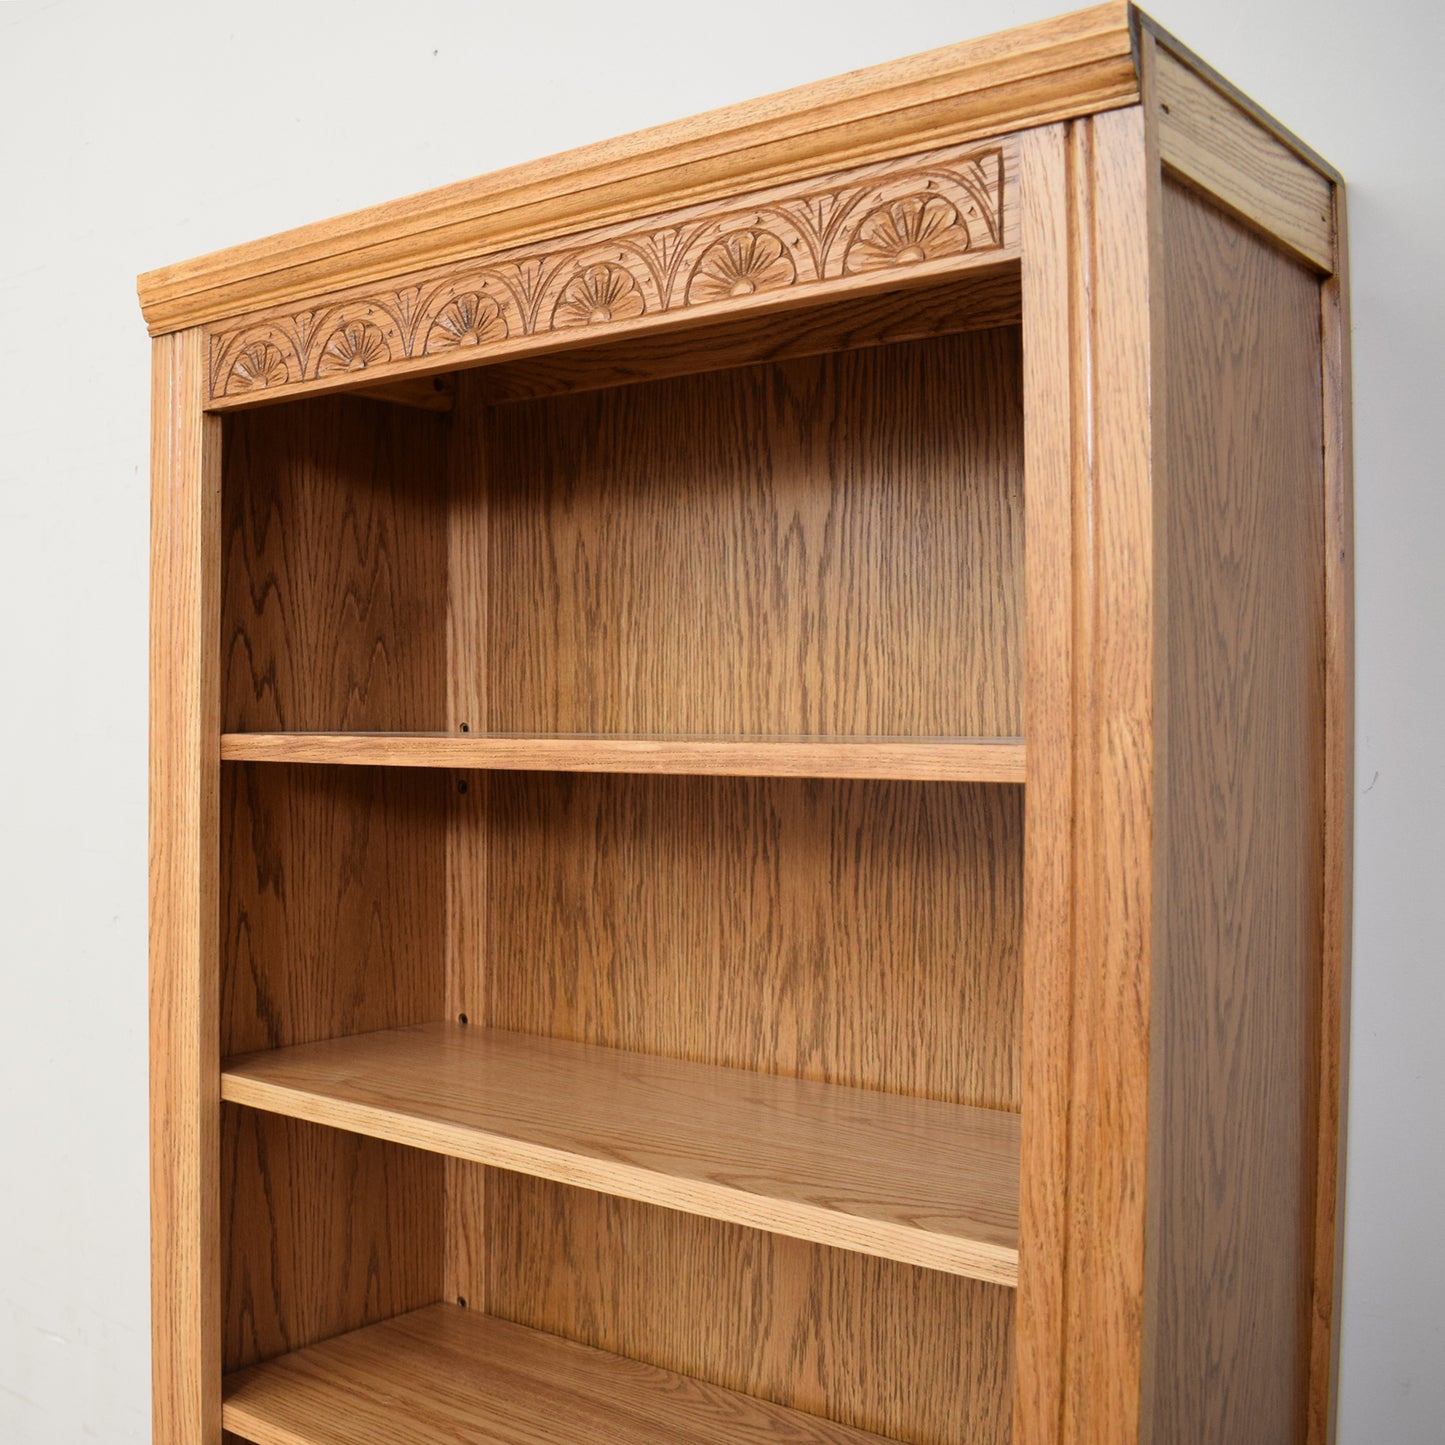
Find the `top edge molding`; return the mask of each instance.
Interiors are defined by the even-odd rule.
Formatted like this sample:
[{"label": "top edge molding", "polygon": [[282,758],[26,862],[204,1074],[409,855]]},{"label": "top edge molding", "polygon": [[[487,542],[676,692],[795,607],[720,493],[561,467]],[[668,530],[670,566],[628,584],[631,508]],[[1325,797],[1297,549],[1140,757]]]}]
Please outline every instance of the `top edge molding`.
[{"label": "top edge molding", "polygon": [[142,311],[152,334],[165,333],[493,251],[751,189],[1138,103],[1137,12],[1118,1],[825,80],[389,202],[146,273],[137,280]]}]

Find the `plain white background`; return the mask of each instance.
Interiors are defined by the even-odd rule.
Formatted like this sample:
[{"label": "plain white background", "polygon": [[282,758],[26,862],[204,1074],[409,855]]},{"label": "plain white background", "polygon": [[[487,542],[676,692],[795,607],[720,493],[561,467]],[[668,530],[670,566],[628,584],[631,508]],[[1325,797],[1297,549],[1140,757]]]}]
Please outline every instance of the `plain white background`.
[{"label": "plain white background", "polygon": [[[321,217],[772,90],[1046,16],[1069,0],[865,0],[505,4],[437,0],[145,5],[0,0],[0,1022],[0,1440],[18,1445],[149,1439],[146,1153],[146,787],[148,343],[133,295],[136,272]],[[1357,898],[1341,1415],[1341,1445],[1439,1445],[1445,1438],[1445,760],[1445,478],[1440,465],[1445,321],[1439,252],[1445,230],[1440,83],[1445,27],[1434,0],[1155,0],[1155,16],[1329,157],[1350,180],[1356,375],[1358,598]]]}]

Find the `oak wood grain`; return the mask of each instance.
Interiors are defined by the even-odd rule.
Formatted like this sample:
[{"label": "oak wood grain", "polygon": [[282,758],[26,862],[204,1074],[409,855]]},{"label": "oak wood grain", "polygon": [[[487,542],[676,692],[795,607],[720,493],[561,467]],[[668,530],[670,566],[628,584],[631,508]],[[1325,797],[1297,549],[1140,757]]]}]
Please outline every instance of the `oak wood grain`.
[{"label": "oak wood grain", "polygon": [[1009,736],[1021,733],[1022,527],[1018,332],[1002,329],[499,407],[486,420],[491,484],[490,655],[509,660],[489,688],[489,731]]},{"label": "oak wood grain", "polygon": [[1349,1055],[1353,907],[1354,667],[1353,435],[1346,193],[1341,184],[1336,193],[1336,251],[1334,272],[1321,286],[1324,503],[1324,690],[1323,903],[1317,1122],[1318,1131],[1308,1432],[1306,1445],[1333,1445],[1337,1410]]},{"label": "oak wood grain", "polygon": [[[1091,268],[1087,138],[1063,125],[1032,131],[1021,144],[1021,220],[1025,253],[1023,316],[1027,631],[1025,728],[1036,755],[1025,795],[1024,909],[1022,922],[1020,1051],[1022,1064],[1020,1251],[1014,1438],[1021,1445],[1052,1445],[1061,1438],[1066,1366],[1065,1325],[1068,1233],[1070,1060],[1072,1049],[1075,894],[1071,840],[1074,816],[1074,582],[1076,506],[1089,497],[1087,401],[1088,275]],[[1072,337],[1071,347],[1057,345],[1060,336]]]},{"label": "oak wood grain", "polygon": [[226,1304],[221,1346],[225,1370],[236,1369],[436,1301],[442,1285],[443,1161],[419,1151],[301,1121],[226,1105],[222,1112],[223,1279]]},{"label": "oak wood grain", "polygon": [[438,1304],[226,1379],[225,1423],[258,1445],[542,1445],[546,1442],[608,1441],[610,1445],[764,1445],[885,1445],[880,1438],[467,1310]]},{"label": "oak wood grain", "polygon": [[500,1171],[490,1171],[487,1221],[491,1255],[490,1306],[494,1313],[665,1368],[917,1445],[1002,1445],[1008,1441],[1013,1354],[1013,1291],[1004,1287],[839,1250]]},{"label": "oak wood grain", "polygon": [[642,337],[490,365],[475,373],[482,396],[490,405],[742,366],[1019,324],[1019,264],[1012,261],[975,268],[941,283],[902,285],[864,295],[830,299],[827,304],[778,313],[761,325],[756,317],[744,316],[692,327],[673,326]]},{"label": "oak wood grain", "polygon": [[[448,564],[446,581],[448,728],[455,737],[482,727],[486,716],[488,565],[485,451],[478,427],[457,429],[449,444]],[[486,814],[487,774],[449,780],[451,803],[446,828],[445,965],[446,1019],[484,1022],[487,992],[485,939],[490,907],[486,862],[487,830],[478,823]],[[483,1229],[487,1169],[469,1161],[448,1158],[446,1164],[445,1299],[487,1309],[486,1237]],[[458,401],[463,408],[480,406],[476,371],[458,377]]]},{"label": "oak wood grain", "polygon": [[1334,263],[1334,188],[1329,179],[1294,153],[1229,96],[1165,48],[1160,48],[1151,68],[1154,81],[1149,102],[1157,111],[1161,156],[1167,170],[1252,227],[1270,237],[1294,255],[1328,274]]},{"label": "oak wood grain", "polygon": [[536,771],[610,772],[774,777],[869,778],[1022,783],[1026,775],[1023,739],[778,738],[774,737],[718,738],[567,736],[542,734],[229,733],[222,736],[222,760],[234,761]]},{"label": "oak wood grain", "polygon": [[445,628],[448,500],[445,419],[406,408],[348,398],[314,400],[232,417],[225,422],[224,568],[222,592],[223,720],[228,729],[343,728],[435,728],[445,725]]},{"label": "oak wood grain", "polygon": [[[445,775],[379,769],[337,770],[228,764],[224,767],[222,817],[221,1045],[225,1054],[437,1019],[444,1006]],[[226,1215],[223,1335],[230,1368],[438,1299],[442,1286],[442,1162],[358,1137],[227,1110],[220,1198]]]},{"label": "oak wood grain", "polygon": [[[488,975],[491,1026],[677,1058],[995,1108],[1017,1109],[1021,789],[995,786],[514,773],[491,775],[490,788]],[[542,968],[538,960],[566,958],[566,968]]]},{"label": "oak wood grain", "polygon": [[229,1054],[438,1019],[444,1007],[445,826],[449,782],[442,774],[384,769],[323,769],[235,764],[224,769],[222,818],[221,1048]]},{"label": "oak wood grain", "polygon": [[1156,988],[1154,1110],[1151,1143],[1152,1440],[1177,1445],[1208,1441],[1300,1441],[1305,1435],[1313,1278],[1323,898],[1325,700],[1322,377],[1319,280],[1189,191],[1170,183],[1164,189],[1163,260],[1167,314],[1167,695],[1158,815],[1167,899]]},{"label": "oak wood grain", "polygon": [[528,1035],[442,1023],[242,1056],[226,1063],[221,1096],[228,1101],[571,1184],[1002,1284],[1016,1283],[1018,1115],[679,1061]]},{"label": "oak wood grain", "polygon": [[157,340],[152,347],[149,860],[150,1135],[153,1432],[157,1445],[184,1445],[219,1433],[220,1303],[219,1271],[218,920],[219,669],[213,644],[219,620],[220,427],[200,412],[205,360],[201,336],[193,330]]},{"label": "oak wood grain", "polygon": [[749,186],[802,179],[936,145],[960,142],[1137,101],[1130,8],[1116,3],[857,72],[442,188],[147,273],[137,281],[142,310],[153,333],[308,298],[538,238],[563,235],[678,204],[716,199]]}]

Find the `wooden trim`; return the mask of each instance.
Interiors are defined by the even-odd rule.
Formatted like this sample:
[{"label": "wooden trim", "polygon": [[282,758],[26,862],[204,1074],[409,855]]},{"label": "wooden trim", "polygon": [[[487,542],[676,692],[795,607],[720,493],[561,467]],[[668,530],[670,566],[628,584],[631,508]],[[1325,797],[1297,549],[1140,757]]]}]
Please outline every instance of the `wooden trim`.
[{"label": "wooden trim", "polygon": [[[1156,111],[1163,165],[1172,175],[1206,195],[1223,209],[1276,242],[1294,256],[1327,274],[1334,266],[1334,184],[1320,171],[1297,155],[1250,112],[1169,49],[1158,46],[1146,102]],[[1156,38],[1150,33],[1144,43],[1154,48]]]},{"label": "wooden trim", "polygon": [[951,739],[608,736],[348,733],[229,733],[222,736],[221,758],[228,761],[480,769],[689,774],[771,777],[881,778],[932,781],[1019,783],[1025,782],[1025,746],[1022,739]]},{"label": "wooden trim", "polygon": [[1057,1445],[1063,1402],[1065,1252],[1067,1219],[1069,1075],[1072,1029],[1075,907],[1070,844],[1073,825],[1072,575],[1074,562],[1074,497],[1087,483],[1089,429],[1084,425],[1083,373],[1075,359],[1087,332],[1088,227],[1082,223],[1087,195],[1079,183],[1080,143],[1076,127],[1060,125],[1030,133],[1021,144],[1020,190],[1023,237],[1023,359],[1024,363],[1026,635],[1025,730],[1035,757],[1025,793],[1025,904],[1023,925],[1020,1267],[1014,1412],[1015,1445]]},{"label": "wooden trim", "polygon": [[1018,1114],[709,1065],[519,1033],[444,1023],[334,1039],[227,1061],[221,1096],[230,1102],[611,1195],[1008,1286],[1017,1283],[1018,1195]]},{"label": "wooden trim", "polygon": [[[1275,140],[1332,184],[1342,184],[1342,178],[1338,170],[1298,136],[1146,13],[1135,8],[1133,12],[1138,38],[1136,57],[1143,69],[1144,38],[1152,38],[1158,51],[1167,52],[1249,117]],[[1141,75],[1143,89],[1147,92],[1148,78]]]},{"label": "wooden trim", "polygon": [[1015,143],[1005,137],[997,143],[932,150],[816,179],[811,188],[754,189],[709,206],[674,207],[619,225],[521,249],[482,253],[460,264],[390,277],[383,287],[314,297],[305,306],[229,319],[209,330],[211,406],[252,406],[294,395],[350,388],[369,378],[424,380],[429,374],[485,361],[559,349],[813,304],[822,299],[932,282],[1016,256]]},{"label": "wooden trim", "polygon": [[1337,191],[1337,253],[1334,274],[1322,284],[1325,549],[1325,839],[1316,1205],[1307,1445],[1333,1445],[1336,1432],[1345,1181],[1353,911],[1352,879],[1354,767],[1354,590],[1352,398],[1348,263],[1344,186]]},{"label": "wooden trim", "polygon": [[219,1439],[221,1356],[219,1174],[218,886],[220,680],[217,643],[219,636],[220,422],[202,415],[205,380],[204,339],[198,329],[156,339],[153,347],[150,722],[150,1095],[153,1426],[156,1445],[189,1445]]},{"label": "wooden trim", "polygon": [[1134,25],[1128,4],[1109,4],[853,73],[508,169],[147,273],[137,282],[142,309],[153,334],[256,309],[277,307],[424,268],[450,265],[479,254],[577,232],[684,203],[706,203],[756,184],[782,184],[895,156],[902,136],[911,150],[951,145],[1132,103],[1140,98],[1133,57]]}]

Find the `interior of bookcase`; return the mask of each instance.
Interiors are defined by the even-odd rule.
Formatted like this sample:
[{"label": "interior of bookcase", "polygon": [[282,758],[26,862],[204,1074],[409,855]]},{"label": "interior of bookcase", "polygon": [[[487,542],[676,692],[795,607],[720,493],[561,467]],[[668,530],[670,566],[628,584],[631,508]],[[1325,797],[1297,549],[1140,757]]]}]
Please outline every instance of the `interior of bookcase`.
[{"label": "interior of bookcase", "polygon": [[[268,1439],[246,1410],[275,1381],[249,1368],[330,1340],[338,1382],[352,1368],[420,1392],[427,1364],[469,1350],[501,1371],[495,1391],[445,1409],[527,1412],[555,1368],[574,1382],[598,1361],[489,1318],[629,1357],[596,1384],[623,1414],[659,1388],[700,1440],[794,1439],[996,1442],[1010,1433],[1016,1267],[1023,810],[1019,783],[876,776],[767,776],[766,765],[651,771],[360,765],[361,752],[330,764],[231,760],[222,766],[223,1348],[229,1429]],[[945,284],[478,367],[448,379],[445,411],[343,393],[230,412],[223,418],[222,723],[228,738],[297,733],[715,739],[771,741],[1020,739],[1023,725],[1023,454],[1018,272],[1005,266]],[[820,1419],[783,1434],[774,1405]],[[711,1386],[755,1396],[754,1417]]]}]

